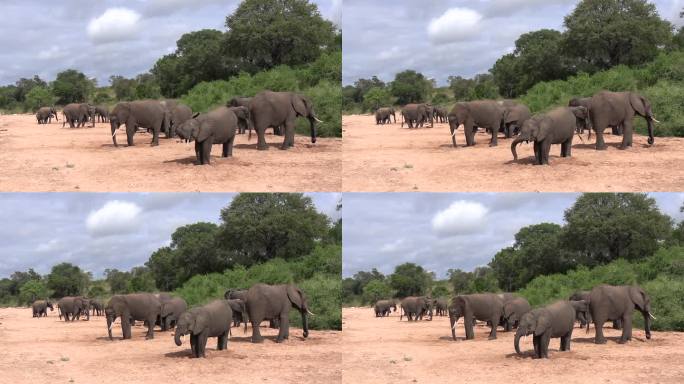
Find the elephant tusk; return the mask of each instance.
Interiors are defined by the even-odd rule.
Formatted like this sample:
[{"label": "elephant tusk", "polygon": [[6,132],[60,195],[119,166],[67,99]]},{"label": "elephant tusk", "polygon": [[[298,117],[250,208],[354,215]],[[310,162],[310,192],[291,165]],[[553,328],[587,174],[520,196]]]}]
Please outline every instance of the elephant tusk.
[{"label": "elephant tusk", "polygon": [[320,120],[316,117],[314,115],[313,119],[314,117],[314,120],[320,123],[324,123],[324,122]]},{"label": "elephant tusk", "polygon": [[649,315],[652,319],[656,320],[657,319],[653,314],[649,312]]},{"label": "elephant tusk", "polygon": [[311,312],[311,311],[307,309],[307,313],[312,316],[315,316],[315,314]]},{"label": "elephant tusk", "polygon": [[661,122],[653,117],[650,118],[656,123],[660,123]]},{"label": "elephant tusk", "polygon": [[111,323],[110,324],[108,328],[109,331],[111,331],[113,327],[113,322]]},{"label": "elephant tusk", "polygon": [[456,134],[456,130],[454,130],[454,131],[451,135],[453,138]]},{"label": "elephant tusk", "polygon": [[457,322],[454,322],[454,324],[451,328],[453,329],[451,330],[454,330],[457,324]]},{"label": "elephant tusk", "polygon": [[120,128],[116,128],[112,134],[112,137],[114,137],[119,129]]}]

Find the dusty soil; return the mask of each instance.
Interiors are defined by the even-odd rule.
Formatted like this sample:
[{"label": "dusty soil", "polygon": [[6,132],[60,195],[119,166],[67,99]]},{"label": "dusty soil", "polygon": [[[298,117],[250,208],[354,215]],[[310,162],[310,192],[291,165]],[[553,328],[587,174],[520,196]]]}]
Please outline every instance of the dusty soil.
[{"label": "dusty soil", "polygon": [[616,344],[620,331],[605,328],[604,332],[609,341],[604,345],[593,344],[593,328],[588,334],[576,327],[573,333],[570,352],[559,352],[559,339],[552,339],[549,350],[550,359],[533,359],[532,337],[521,343],[522,357],[516,354],[513,346],[514,332],[498,332],[497,340],[488,341],[489,328],[482,323],[475,328],[475,340],[466,341],[462,321],[456,326],[458,341],[452,341],[448,317],[434,317],[433,321],[408,322],[404,320],[400,322],[398,312],[386,318],[375,318],[372,308],[343,308],[343,315],[343,371],[344,383],[425,383],[452,382],[475,383],[684,383],[684,333],[668,332],[652,332],[652,339],[647,341],[642,330],[634,329],[632,341],[625,345]]},{"label": "dusty soil", "polygon": [[1,115],[0,120],[0,161],[3,165],[0,175],[0,190],[5,191],[185,191],[341,191],[341,159],[342,139],[320,138],[315,145],[311,145],[309,136],[296,136],[294,148],[287,151],[278,150],[283,137],[267,134],[266,139],[270,146],[269,151],[257,151],[255,135],[249,142],[246,135],[237,135],[232,158],[221,158],[221,145],[215,145],[212,151],[212,164],[208,166],[195,166],[194,144],[183,144],[177,139],[166,139],[161,134],[159,147],[149,147],[152,135],[138,132],[134,137],[135,147],[126,147],[125,129],[120,129],[116,135],[120,148],[113,147],[109,123],[98,123],[95,128],[62,128],[62,122],[38,126],[33,115]]},{"label": "dusty soil", "polygon": [[173,340],[173,332],[155,332],[154,340],[145,340],[146,327],[134,326],[132,340],[121,340],[121,330],[117,320],[114,329],[115,341],[108,340],[105,317],[91,317],[90,321],[67,323],[58,320],[57,312],[49,312],[46,318],[32,318],[30,308],[2,308],[0,312],[0,338],[2,345],[0,356],[1,383],[103,383],[107,382],[138,383],[298,383],[306,382],[331,384],[341,382],[341,332],[327,331],[311,331],[307,340],[303,339],[301,329],[291,328],[290,339],[281,345],[274,342],[277,331],[262,327],[262,333],[266,338],[263,344],[252,344],[249,340],[251,329],[245,335],[241,329],[234,328],[226,351],[216,351],[216,338],[210,338],[207,347],[207,359],[190,358],[189,338],[185,337],[182,347],[177,347]]},{"label": "dusty soil", "polygon": [[649,147],[645,136],[635,135],[633,148],[624,151],[617,149],[622,137],[607,134],[603,135],[609,147],[606,151],[596,151],[594,135],[589,143],[585,134],[583,144],[575,135],[571,158],[560,158],[560,145],[552,146],[549,166],[534,166],[533,144],[522,144],[518,146],[519,161],[513,162],[510,148],[511,140],[499,134],[498,147],[488,147],[490,135],[481,130],[476,136],[476,146],[466,148],[463,128],[456,131],[458,148],[452,147],[448,123],[435,124],[434,128],[402,129],[399,124],[376,125],[372,115],[351,115],[343,117],[344,150],[343,155],[343,191],[418,191],[435,192],[444,191],[501,192],[524,191],[564,192],[611,191],[679,191],[684,187],[684,138],[655,138],[655,146]]}]

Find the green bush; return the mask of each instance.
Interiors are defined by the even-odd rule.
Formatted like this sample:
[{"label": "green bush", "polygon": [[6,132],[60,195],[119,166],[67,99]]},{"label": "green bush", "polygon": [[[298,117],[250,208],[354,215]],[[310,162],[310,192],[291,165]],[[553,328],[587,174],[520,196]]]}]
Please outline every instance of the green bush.
[{"label": "green bush", "polygon": [[362,298],[364,303],[368,305],[374,305],[378,300],[385,299],[389,299],[393,297],[395,292],[390,286],[387,282],[379,280],[371,280],[363,289],[363,293]]},{"label": "green bush", "polygon": [[[327,81],[323,81],[314,87],[301,92],[309,97],[314,105],[314,109],[317,116],[324,123],[316,123],[318,137],[341,137],[342,133],[341,114],[342,94],[339,84],[331,83]],[[299,118],[297,122],[297,133],[304,135],[310,135],[309,121],[305,119]]]},{"label": "green bush", "polygon": [[[300,282],[298,285],[305,293],[311,311],[316,316],[309,316],[309,328],[318,330],[327,329],[342,330],[341,305],[341,282],[340,278],[321,274],[316,274],[313,278]],[[290,312],[290,324],[301,327],[301,317],[296,309]]]},{"label": "green bush", "polygon": [[[642,94],[651,102],[653,111],[656,117],[661,123],[655,125],[654,135],[659,137],[670,136],[684,137],[684,83],[676,83],[665,80],[661,80],[654,85],[643,90]],[[635,117],[635,124],[637,132],[643,134],[647,134],[647,124],[643,118]]]},{"label": "green bush", "polygon": [[[665,330],[684,331],[684,280],[680,277],[678,278],[662,275],[654,280],[642,284],[642,288],[648,293],[651,299],[651,309],[656,319],[652,321],[652,330]],[[643,328],[643,317],[635,313],[634,322],[636,326]]]},{"label": "green bush", "polygon": [[55,98],[49,88],[43,87],[34,87],[26,94],[25,107],[25,111],[36,112],[39,108],[53,105],[55,101]]},{"label": "green bush", "polygon": [[300,261],[292,263],[292,269],[295,281],[300,281],[311,278],[317,273],[321,273],[333,276],[340,277],[342,268],[342,251],[340,245],[319,245],[308,255],[302,258]]}]

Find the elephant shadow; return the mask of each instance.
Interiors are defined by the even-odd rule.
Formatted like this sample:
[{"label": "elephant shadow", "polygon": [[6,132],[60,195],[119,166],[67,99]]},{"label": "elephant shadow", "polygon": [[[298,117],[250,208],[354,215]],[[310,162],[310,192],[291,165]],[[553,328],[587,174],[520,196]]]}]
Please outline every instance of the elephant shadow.
[{"label": "elephant shadow", "polygon": [[[527,165],[535,165],[536,163],[536,158],[533,156],[529,156],[524,158],[519,156],[518,160],[511,159],[505,162],[504,164],[508,164]],[[549,156],[550,159],[554,158],[552,157],[554,156]]]},{"label": "elephant shadow", "polygon": [[197,157],[195,155],[191,155],[184,158],[180,158],[171,160],[166,160],[162,162],[166,164],[171,163],[173,163],[183,165],[198,165],[197,161]]},{"label": "elephant shadow", "polygon": [[[586,142],[584,143],[573,144],[572,147],[574,149],[593,149],[597,148],[595,143]],[[616,149],[620,149],[621,143],[619,142],[615,142],[617,143],[606,143],[607,148],[608,147],[612,147]]]},{"label": "elephant shadow", "polygon": [[[256,149],[257,144],[255,141],[252,145],[252,143],[240,144],[234,144],[233,148],[236,149]],[[272,148],[278,149],[281,147],[282,143],[267,143],[267,147],[268,145],[269,149]]]},{"label": "elephant shadow", "polygon": [[[185,358],[189,359],[194,357],[192,357],[192,352],[190,348],[189,348],[178,351],[165,353],[164,356],[168,358],[178,358],[182,359]],[[207,351],[211,350],[207,347]]]},{"label": "elephant shadow", "polygon": [[529,351],[522,351],[521,355],[515,352],[509,353],[504,356],[507,358],[512,358],[520,360],[527,359],[535,359],[535,355],[533,350],[527,350]]},{"label": "elephant shadow", "polygon": [[[595,343],[595,338],[596,337],[593,336],[589,337],[584,337],[572,338],[572,342],[576,343],[593,344]],[[620,336],[604,336],[606,340],[611,341],[609,342],[619,343],[619,342],[621,338]],[[645,338],[636,337],[632,336],[632,340],[634,340],[642,342],[646,342]]]}]

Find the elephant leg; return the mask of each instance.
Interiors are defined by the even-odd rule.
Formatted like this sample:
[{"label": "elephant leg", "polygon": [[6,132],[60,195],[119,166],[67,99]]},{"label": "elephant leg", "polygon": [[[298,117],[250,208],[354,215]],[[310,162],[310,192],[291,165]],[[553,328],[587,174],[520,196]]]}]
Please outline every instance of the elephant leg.
[{"label": "elephant leg", "polygon": [[549,332],[545,332],[545,333],[541,335],[540,341],[541,357],[546,358],[548,358],[548,349],[550,342],[550,334]]},{"label": "elephant leg", "polygon": [[[159,144],[159,137],[161,129],[161,127],[163,124],[163,122],[160,122],[154,126],[153,129],[153,137],[151,142],[151,146],[158,146]],[[169,131],[168,129],[167,127],[167,131]]]},{"label": "elephant leg", "polygon": [[264,126],[258,126],[260,127],[255,127],[255,128],[257,132],[257,140],[258,138],[257,149],[260,150],[267,150],[268,146],[265,139],[265,133],[266,127]]},{"label": "elephant leg", "polygon": [[499,318],[492,318],[491,321],[491,329],[489,337],[488,335],[488,340],[495,340],[497,337],[497,327],[499,320]]},{"label": "elephant leg", "polygon": [[279,337],[281,333],[282,335],[284,340],[289,339],[289,317],[285,314],[280,317],[280,328]]},{"label": "elephant leg", "polygon": [[131,324],[127,322],[124,324],[123,318],[121,326],[122,328],[123,339],[131,339]]},{"label": "elephant leg", "polygon": [[474,136],[475,136],[473,124],[465,125],[464,123],[464,128],[466,139],[466,146],[473,146],[475,145],[475,141]]},{"label": "elephant leg", "polygon": [[601,320],[596,320],[594,321],[595,327],[595,344],[605,344],[606,340],[604,336],[603,331],[604,320],[600,319]]},{"label": "elephant leg", "polygon": [[540,165],[542,164],[541,147],[541,143],[536,141],[535,140],[533,146],[534,150],[535,160],[535,164]]},{"label": "elephant leg", "polygon": [[628,342],[627,341],[631,340],[632,334],[632,318],[631,314],[625,314],[622,319],[622,334],[620,340],[617,342],[621,344]]},{"label": "elephant leg", "polygon": [[549,163],[549,155],[551,147],[551,140],[548,140],[548,139],[543,142],[541,147],[542,159],[542,165],[548,165]]},{"label": "elephant leg", "polygon": [[491,132],[491,138],[489,146],[492,147],[497,146],[498,144],[498,131],[499,131],[496,127],[492,127]]},{"label": "elephant leg", "polygon": [[136,129],[134,124],[129,127],[129,123],[126,123],[126,127],[127,145],[130,146],[134,146],[133,135],[134,137],[135,131]]},{"label": "elephant leg", "polygon": [[534,356],[538,358],[541,358],[540,338],[540,337],[541,336],[534,335],[533,338]]},{"label": "elephant leg", "polygon": [[457,146],[456,141],[455,134],[457,127],[457,126],[455,127],[450,124],[450,130],[452,142],[453,147],[456,148]]},{"label": "elephant leg", "polygon": [[251,320],[252,330],[253,330],[251,339],[252,343],[263,343],[263,336],[261,336],[259,327],[262,320],[258,320],[253,318]]},{"label": "elephant leg", "polygon": [[201,163],[204,164],[209,165],[210,163],[211,152],[213,141],[213,140],[210,136],[209,138],[201,143],[202,151],[202,159]]},{"label": "elephant leg", "polygon": [[633,137],[633,124],[630,118],[624,122],[623,127],[623,136],[622,143],[620,149],[627,149],[627,148],[632,146],[633,142],[632,143]]},{"label": "elephant leg", "polygon": [[192,356],[196,358],[199,357],[198,346],[198,336],[193,334],[191,334],[190,338],[190,342],[191,346]]},{"label": "elephant leg", "polygon": [[234,145],[235,137],[233,137],[228,141],[227,146],[228,148],[227,153],[227,157],[232,157],[232,153]]},{"label": "elephant leg", "polygon": [[607,149],[603,136],[603,128],[600,129],[597,127],[601,126],[605,126],[603,125],[597,125],[599,124],[595,125],[596,143],[596,149],[599,150],[603,150]]}]

